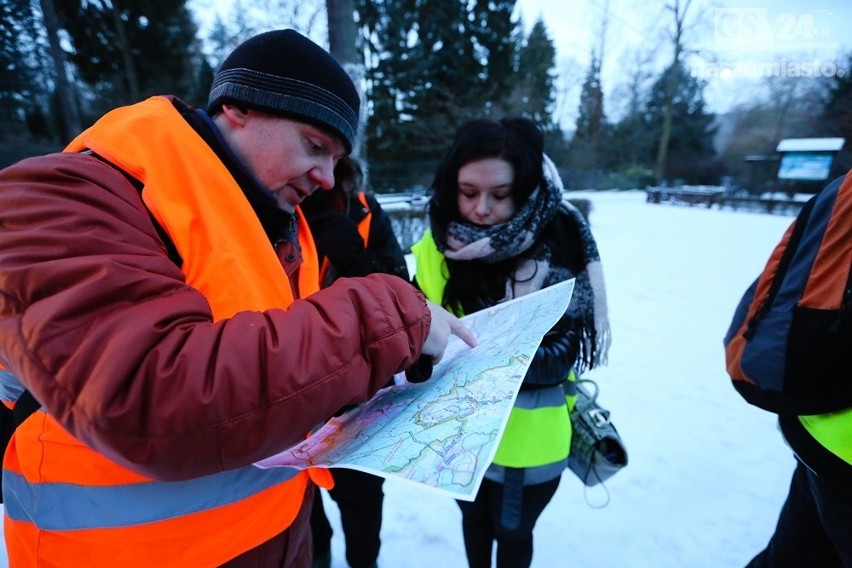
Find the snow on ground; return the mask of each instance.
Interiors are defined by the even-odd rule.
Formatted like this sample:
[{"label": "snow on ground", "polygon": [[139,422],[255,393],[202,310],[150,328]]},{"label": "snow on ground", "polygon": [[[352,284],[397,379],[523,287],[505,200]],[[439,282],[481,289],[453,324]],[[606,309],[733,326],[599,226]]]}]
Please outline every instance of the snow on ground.
[{"label": "snow on ground", "polygon": [[[601,386],[601,400],[610,410],[629,452],[629,465],[606,484],[611,500],[605,508],[593,508],[606,497],[598,486],[587,491],[569,471],[563,475],[559,491],[536,525],[533,567],[573,566],[603,568],[712,568],[744,566],[770,537],[795,463],[776,428],[773,416],[745,403],[733,389],[725,373],[722,340],[739,297],[759,271],[792,218],[760,214],[644,203],[644,191],[571,194],[592,199],[591,225],[599,243],[607,284],[614,337],[609,366],[589,373]],[[380,567],[465,567],[459,511],[455,503],[392,481],[386,483],[385,519]],[[342,535],[338,527],[333,545],[334,567],[344,567]],[[336,508],[331,502],[327,508],[337,528]]]},{"label": "snow on ground", "polygon": [[[761,214],[644,203],[644,191],[573,194],[592,199],[591,225],[599,243],[607,284],[614,337],[609,366],[589,373],[601,386],[601,402],[609,408],[630,454],[628,467],[605,484],[611,501],[604,508],[594,508],[606,498],[600,487],[585,489],[569,471],[564,474],[559,490],[536,527],[533,567],[569,566],[603,568],[712,568],[744,566],[765,544],[773,530],[795,462],[775,426],[774,416],[746,404],[731,386],[724,369],[722,338],[741,294],[762,267],[791,218]],[[387,481],[380,567],[385,568],[462,568],[466,565],[458,509],[452,500],[401,482]],[[336,532],[333,542],[333,567],[346,567],[337,507],[328,500],[327,509]]]}]

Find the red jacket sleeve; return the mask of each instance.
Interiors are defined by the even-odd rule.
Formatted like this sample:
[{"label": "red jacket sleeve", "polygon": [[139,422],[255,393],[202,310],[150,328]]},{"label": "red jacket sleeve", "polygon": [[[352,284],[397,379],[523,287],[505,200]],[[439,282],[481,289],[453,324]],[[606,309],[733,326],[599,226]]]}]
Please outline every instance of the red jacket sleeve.
[{"label": "red jacket sleeve", "polygon": [[0,173],[0,359],[67,430],[104,455],[142,474],[162,479],[184,479],[247,465],[302,440],[306,432],[344,406],[364,401],[418,358],[430,326],[429,311],[421,294],[401,278],[383,275],[341,280],[323,291],[292,304],[286,311],[243,312],[215,324],[205,297],[184,282],[183,274],[169,259],[136,190],[114,169],[88,156],[62,154],[26,160]]}]

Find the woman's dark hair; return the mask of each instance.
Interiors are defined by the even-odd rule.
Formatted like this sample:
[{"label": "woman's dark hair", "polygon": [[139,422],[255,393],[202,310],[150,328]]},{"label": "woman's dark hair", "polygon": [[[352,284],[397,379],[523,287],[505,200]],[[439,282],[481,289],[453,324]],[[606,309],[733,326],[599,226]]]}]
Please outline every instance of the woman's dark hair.
[{"label": "woman's dark hair", "polygon": [[[450,222],[461,221],[458,207],[458,172],[467,163],[488,158],[502,158],[512,165],[514,172],[511,193],[516,207],[520,207],[541,183],[544,146],[543,134],[535,122],[525,118],[510,117],[501,119],[482,118],[469,121],[458,128],[452,146],[439,164],[433,181],[429,209],[430,222],[435,234],[444,236]],[[486,263],[479,261],[456,261],[446,259],[450,274],[444,293],[443,304],[453,309],[460,308],[465,314],[493,305],[504,296],[506,276],[514,271],[515,259],[494,263]]]},{"label": "woman's dark hair", "polygon": [[458,128],[451,148],[439,163],[432,185],[432,195],[429,207],[433,227],[436,220],[445,227],[449,222],[459,220],[457,200],[459,170],[468,163],[487,158],[502,158],[513,166],[514,176],[511,192],[516,207],[520,207],[541,182],[544,145],[543,134],[535,122],[522,117],[508,117],[501,119],[481,118],[468,121]]}]

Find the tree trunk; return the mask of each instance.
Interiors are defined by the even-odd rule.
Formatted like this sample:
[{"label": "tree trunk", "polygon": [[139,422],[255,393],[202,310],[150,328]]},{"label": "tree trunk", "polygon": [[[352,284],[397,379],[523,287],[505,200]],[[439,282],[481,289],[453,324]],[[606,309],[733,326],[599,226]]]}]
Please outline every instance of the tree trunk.
[{"label": "tree trunk", "polygon": [[125,70],[125,79],[128,92],[129,101],[136,102],[140,97],[139,81],[136,73],[132,55],[126,32],[125,26],[120,14],[120,8],[117,1],[113,1],[112,13],[117,37]]},{"label": "tree trunk", "polygon": [[357,63],[356,38],[356,28],[354,18],[354,0],[326,0],[328,24],[329,47],[331,55],[344,66]]},{"label": "tree trunk", "polygon": [[[354,157],[364,160],[360,157],[366,120],[366,105],[364,87],[365,68],[358,53],[356,44],[357,30],[354,16],[355,14],[354,0],[326,0],[326,4],[328,24],[329,50],[332,56],[342,65],[354,82],[361,100],[361,110],[359,118],[359,132],[352,153]],[[367,172],[366,164],[362,164],[366,182]]]},{"label": "tree trunk", "polygon": [[[665,167],[671,134],[673,116],[673,109],[674,79],[670,78],[666,81],[666,94],[663,111],[663,119],[656,157],[654,173],[658,184],[662,181],[665,171]],[[670,76],[674,76],[674,70],[671,71]]]},{"label": "tree trunk", "polygon": [[681,0],[674,0],[673,4],[665,7],[672,12],[674,19],[674,32],[672,37],[673,51],[673,57],[668,79],[665,84],[666,88],[666,93],[663,111],[663,118],[655,165],[655,175],[659,184],[662,180],[665,170],[671,133],[674,98],[677,88],[677,84],[680,61],[684,48],[683,41],[686,13],[689,9],[692,0],[686,0],[681,10]]},{"label": "tree trunk", "polygon": [[50,52],[55,71],[56,81],[56,92],[62,112],[62,122],[63,136],[71,138],[82,130],[82,123],[79,110],[76,101],[75,90],[73,84],[68,78],[66,67],[65,55],[61,47],[59,39],[59,20],[52,0],[39,0],[50,48]]}]

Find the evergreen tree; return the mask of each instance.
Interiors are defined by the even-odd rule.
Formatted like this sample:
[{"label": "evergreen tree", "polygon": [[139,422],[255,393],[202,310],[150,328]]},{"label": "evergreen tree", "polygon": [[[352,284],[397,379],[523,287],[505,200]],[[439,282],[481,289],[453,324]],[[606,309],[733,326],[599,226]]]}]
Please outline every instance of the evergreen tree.
[{"label": "evergreen tree", "polygon": [[43,55],[43,46],[39,42],[38,32],[37,11],[31,0],[0,0],[0,138],[13,134],[18,135],[26,124],[28,115],[35,113],[44,102],[43,90],[45,84],[40,65]]},{"label": "evergreen tree", "polygon": [[53,74],[54,85],[53,92],[56,103],[60,137],[65,141],[69,140],[79,132],[83,127],[76,86],[70,77],[67,60],[67,55],[62,47],[61,32],[61,25],[57,13],[54,0],[39,0],[51,60],[53,64]]},{"label": "evergreen tree", "polygon": [[[393,148],[394,144],[387,141],[393,134],[401,110],[397,108],[396,99],[403,100],[405,89],[402,85],[408,65],[407,54],[408,41],[407,37],[413,26],[413,20],[406,17],[414,14],[415,0],[382,1],[358,0],[357,7],[360,18],[360,35],[364,44],[367,61],[366,74],[370,115],[368,122],[369,153],[379,155],[383,149]],[[394,22],[393,26],[389,25],[390,20]]]},{"label": "evergreen tree", "polygon": [[658,84],[658,94],[659,112],[661,123],[658,131],[658,139],[656,156],[654,162],[654,171],[658,180],[663,179],[672,130],[674,115],[673,106],[675,102],[676,93],[681,86],[675,82],[681,75],[675,71],[683,65],[683,57],[686,50],[685,39],[687,28],[686,20],[692,0],[671,0],[664,8],[671,13],[673,26],[670,31],[672,50],[672,59],[667,69],[675,72],[664,72],[663,76],[665,80]]},{"label": "evergreen tree", "polygon": [[[422,169],[413,163],[416,157],[424,153],[412,147],[423,145],[414,117],[417,109],[412,99],[417,91],[430,86],[424,74],[429,70],[424,64],[424,49],[419,40],[419,23],[417,0],[360,1],[359,12],[367,55],[366,78],[370,106],[367,124],[367,147],[366,154],[371,166],[373,186],[378,189],[398,188],[409,183],[426,184]],[[405,175],[420,168],[420,175]]]},{"label": "evergreen tree", "polygon": [[471,31],[476,47],[475,55],[483,62],[486,80],[482,95],[486,114],[501,115],[512,114],[512,109],[507,108],[510,97],[506,95],[513,89],[518,79],[516,73],[520,48],[523,44],[523,30],[521,22],[512,21],[515,0],[507,1],[477,0],[472,15]]},{"label": "evergreen tree", "polygon": [[434,167],[461,122],[477,116],[503,114],[511,88],[517,48],[512,42],[521,37],[511,17],[515,0],[465,2],[460,0],[433,2],[421,0],[360,0],[358,8],[367,55],[366,77],[370,110],[367,133],[367,151],[373,174],[373,185],[380,187],[404,187],[430,184]]},{"label": "evergreen tree", "polygon": [[408,77],[407,94],[400,123],[402,137],[407,143],[408,157],[423,160],[436,159],[459,123],[474,114],[482,112],[487,81],[485,63],[475,55],[475,46],[468,24],[464,3],[447,1],[429,4],[424,3],[418,7],[419,15],[416,30],[418,41],[412,48],[412,63]]},{"label": "evergreen tree", "polygon": [[155,94],[172,93],[183,97],[199,91],[197,69],[201,60],[199,43],[196,38],[197,29],[184,0],[105,0],[97,1],[66,0],[56,5],[60,18],[74,45],[74,52],[70,55],[82,78],[97,90],[101,103],[92,111],[98,113],[120,104],[126,104]]},{"label": "evergreen tree", "polygon": [[535,121],[548,133],[558,129],[553,120],[553,115],[555,100],[554,74],[556,50],[543,21],[538,19],[531,30],[524,45],[520,50],[517,74],[517,83],[513,92],[510,110],[515,114],[523,115]]},{"label": "evergreen tree", "polygon": [[601,140],[605,119],[603,105],[603,92],[601,84],[601,65],[597,56],[593,53],[591,63],[582,87],[580,98],[578,118],[577,119],[574,140],[584,142],[596,147]]},{"label": "evergreen tree", "polygon": [[581,90],[578,116],[574,136],[569,146],[570,165],[572,170],[584,170],[594,172],[599,171],[603,165],[600,150],[604,142],[605,118],[603,106],[603,92],[601,84],[601,66],[600,59],[593,52],[590,65]]},{"label": "evergreen tree", "polygon": [[[706,112],[706,104],[703,97],[705,82],[691,75],[681,63],[676,63],[666,69],[653,86],[645,109],[644,126],[648,137],[656,140],[660,138],[666,112],[671,112],[671,129],[666,150],[666,158],[663,168],[663,177],[667,179],[678,179],[690,183],[713,183],[719,180],[707,179],[705,168],[708,161],[714,157],[713,138],[716,130],[713,124],[714,116]],[[654,164],[654,156],[646,156],[649,162]]]}]

